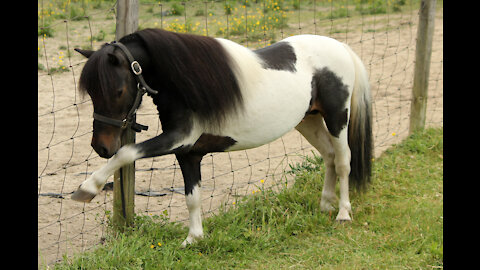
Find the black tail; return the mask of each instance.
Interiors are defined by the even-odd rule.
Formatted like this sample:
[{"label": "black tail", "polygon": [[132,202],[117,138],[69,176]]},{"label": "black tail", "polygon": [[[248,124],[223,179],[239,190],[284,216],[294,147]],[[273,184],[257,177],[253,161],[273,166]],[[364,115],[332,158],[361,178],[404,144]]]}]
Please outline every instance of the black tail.
[{"label": "black tail", "polygon": [[349,178],[350,184],[360,191],[364,191],[366,187],[371,181],[371,176],[373,152],[372,121],[372,114],[370,88],[366,70],[360,59],[348,46],[344,44],[354,60],[356,76],[355,77],[355,83],[352,95],[351,104],[351,110],[348,134],[348,142],[351,153],[351,170]]}]

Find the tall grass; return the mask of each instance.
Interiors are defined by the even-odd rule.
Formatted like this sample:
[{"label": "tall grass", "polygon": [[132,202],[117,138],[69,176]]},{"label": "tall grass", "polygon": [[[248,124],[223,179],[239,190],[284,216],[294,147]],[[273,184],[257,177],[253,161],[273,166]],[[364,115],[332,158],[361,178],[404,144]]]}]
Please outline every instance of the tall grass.
[{"label": "tall grass", "polygon": [[324,166],[320,157],[309,158],[303,163],[291,167],[296,177],[294,185],[277,193],[258,187],[260,191],[213,216],[204,220],[205,239],[184,249],[179,247],[189,229],[178,223],[168,221],[168,213],[153,217],[136,216],[136,226],[123,233],[110,232],[104,245],[91,252],[84,253],[55,266],[55,269],[283,269],[291,268],[300,269],[380,269],[403,268],[426,269],[443,267],[443,129],[430,129],[413,135],[400,144],[392,147],[374,162],[374,182],[365,194],[352,193],[353,223],[336,223],[334,213],[320,213],[319,204],[323,181]]}]

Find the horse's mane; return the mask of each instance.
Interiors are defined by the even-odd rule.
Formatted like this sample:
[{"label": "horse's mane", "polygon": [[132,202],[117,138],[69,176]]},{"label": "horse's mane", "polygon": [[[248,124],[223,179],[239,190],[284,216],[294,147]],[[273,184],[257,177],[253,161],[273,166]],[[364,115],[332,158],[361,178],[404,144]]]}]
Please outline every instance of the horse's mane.
[{"label": "horse's mane", "polygon": [[211,125],[220,125],[225,118],[226,114],[241,107],[243,103],[242,96],[235,76],[229,63],[230,57],[222,46],[214,39],[210,37],[175,33],[159,29],[145,29],[134,33],[143,41],[155,71],[158,75],[157,79],[162,81],[162,85],[169,91],[177,91],[184,100],[187,107],[196,113],[200,120],[207,121]]},{"label": "horse's mane", "polygon": [[108,58],[108,53],[113,53],[114,48],[111,46],[107,46],[104,44],[99,50],[91,55],[85,65],[82,71],[79,82],[79,90],[84,93],[88,91],[90,95],[102,95],[104,100],[108,103],[113,92],[112,89],[116,89],[119,87],[115,84],[120,82],[118,75],[112,68],[112,65]]}]

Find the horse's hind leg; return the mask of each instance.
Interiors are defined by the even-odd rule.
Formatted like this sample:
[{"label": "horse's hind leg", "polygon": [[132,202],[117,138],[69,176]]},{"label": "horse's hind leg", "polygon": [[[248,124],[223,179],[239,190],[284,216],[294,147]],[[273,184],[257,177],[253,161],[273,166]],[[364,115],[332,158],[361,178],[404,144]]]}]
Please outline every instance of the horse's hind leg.
[{"label": "horse's hind leg", "polygon": [[330,142],[334,152],[334,168],[336,174],[339,178],[340,186],[340,193],[339,210],[336,221],[351,221],[350,217],[351,207],[349,199],[349,188],[350,160],[351,154],[347,137],[351,91],[348,86],[354,84],[355,77],[350,75],[355,74],[353,66],[351,70],[348,70],[349,66],[345,66],[341,77],[326,67],[316,71],[312,79],[312,96],[310,112],[318,111],[324,119],[325,125],[328,131],[326,136]]},{"label": "horse's hind leg", "polygon": [[320,153],[324,160],[326,168],[324,187],[322,191],[321,206],[321,211],[330,211],[334,210],[334,204],[336,200],[335,190],[336,178],[338,175],[340,184],[340,193],[339,210],[336,221],[352,221],[349,214],[351,211],[351,206],[349,198],[349,189],[350,157],[350,150],[347,139],[347,126],[338,131],[338,135],[334,136],[327,128],[320,114],[307,115],[304,119],[296,128]]},{"label": "horse's hind leg", "polygon": [[340,132],[337,136],[329,134],[335,153],[335,171],[339,178],[340,188],[340,192],[339,211],[336,220],[339,221],[351,221],[349,213],[351,213],[351,206],[349,198],[349,176],[351,168],[350,167],[351,152],[348,144],[347,133],[348,129],[346,125]]},{"label": "horse's hind leg", "polygon": [[324,185],[321,198],[320,209],[327,212],[335,210],[334,204],[336,203],[337,199],[335,192],[336,178],[337,176],[335,170],[335,154],[333,146],[330,140],[330,136],[326,127],[320,114],[313,114],[305,116],[304,120],[295,128],[307,139],[307,141],[319,151],[324,161],[326,169]]},{"label": "horse's hind leg", "polygon": [[203,232],[201,212],[201,191],[200,184],[201,180],[200,163],[203,156],[201,155],[188,153],[186,154],[176,154],[177,159],[181,168],[182,174],[184,179],[185,189],[186,203],[189,213],[189,232],[187,237],[181,246],[185,246],[194,242],[198,239],[203,238]]}]

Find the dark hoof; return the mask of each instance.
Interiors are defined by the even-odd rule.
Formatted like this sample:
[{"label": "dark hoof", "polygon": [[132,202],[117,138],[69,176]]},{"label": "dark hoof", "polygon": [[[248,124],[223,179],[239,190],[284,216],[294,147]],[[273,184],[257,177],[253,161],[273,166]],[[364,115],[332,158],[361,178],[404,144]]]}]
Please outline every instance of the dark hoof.
[{"label": "dark hoof", "polygon": [[97,195],[84,191],[80,189],[78,189],[71,197],[71,199],[76,201],[83,202],[89,202]]}]

